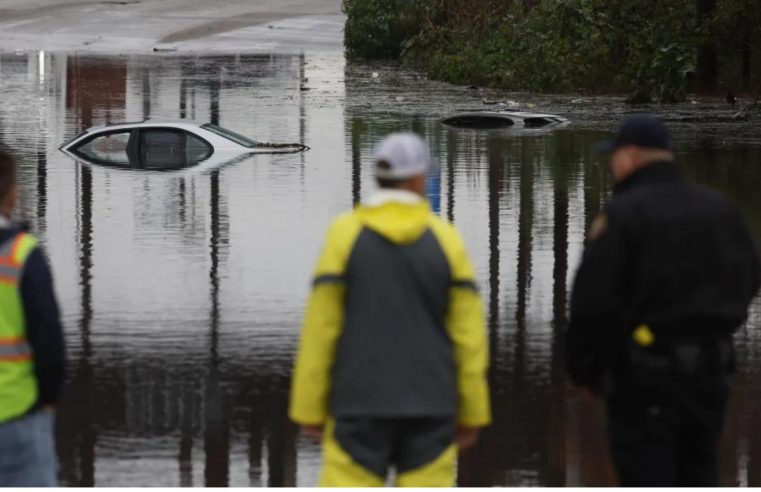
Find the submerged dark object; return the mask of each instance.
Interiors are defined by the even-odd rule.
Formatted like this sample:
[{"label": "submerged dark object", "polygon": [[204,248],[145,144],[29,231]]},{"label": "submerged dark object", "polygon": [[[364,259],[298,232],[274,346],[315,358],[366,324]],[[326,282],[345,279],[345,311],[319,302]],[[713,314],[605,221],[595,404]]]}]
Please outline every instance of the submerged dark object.
[{"label": "submerged dark object", "polygon": [[502,128],[526,128],[526,129],[551,127],[563,125],[568,123],[567,119],[560,116],[548,114],[524,112],[519,112],[477,111],[470,111],[453,114],[442,119],[442,123],[451,126],[463,128],[489,129]]},{"label": "submerged dark object", "polygon": [[726,93],[725,99],[728,104],[733,108],[734,108],[737,102],[737,98],[734,95],[732,91],[730,91]]}]

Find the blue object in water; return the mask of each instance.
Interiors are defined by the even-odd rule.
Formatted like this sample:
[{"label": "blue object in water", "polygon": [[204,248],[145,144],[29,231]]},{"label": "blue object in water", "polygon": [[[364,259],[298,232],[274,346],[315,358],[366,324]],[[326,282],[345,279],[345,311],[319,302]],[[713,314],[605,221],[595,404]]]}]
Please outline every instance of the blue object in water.
[{"label": "blue object in water", "polygon": [[436,214],[440,214],[441,196],[441,178],[439,170],[435,170],[427,176],[427,184],[426,195],[431,205],[432,209]]}]

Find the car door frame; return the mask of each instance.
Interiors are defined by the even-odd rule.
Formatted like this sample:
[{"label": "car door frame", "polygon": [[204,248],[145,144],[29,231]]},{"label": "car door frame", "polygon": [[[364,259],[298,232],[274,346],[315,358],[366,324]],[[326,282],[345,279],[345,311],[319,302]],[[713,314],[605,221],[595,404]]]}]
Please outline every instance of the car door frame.
[{"label": "car door frame", "polygon": [[[78,157],[87,161],[103,166],[116,168],[139,169],[144,169],[142,155],[142,131],[159,130],[183,133],[186,137],[189,135],[201,141],[207,148],[208,153],[200,160],[191,165],[187,165],[184,167],[191,167],[212,157],[215,152],[214,146],[206,139],[200,135],[185,128],[162,125],[163,126],[138,126],[130,128],[108,129],[100,131],[83,139],[67,149],[72,153]],[[78,149],[100,137],[129,132],[130,136],[125,150],[128,158],[126,165],[92,157],[84,154]]]}]

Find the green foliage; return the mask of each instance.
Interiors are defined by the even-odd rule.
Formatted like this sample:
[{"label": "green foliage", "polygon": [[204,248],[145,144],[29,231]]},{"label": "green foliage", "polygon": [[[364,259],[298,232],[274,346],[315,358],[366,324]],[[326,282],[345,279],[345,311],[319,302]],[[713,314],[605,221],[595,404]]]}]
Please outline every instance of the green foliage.
[{"label": "green foliage", "polygon": [[495,29],[474,37],[470,26],[425,26],[414,38],[407,42],[407,54],[432,76],[458,83],[474,83],[516,90],[543,91],[633,91],[664,101],[675,101],[684,97],[685,74],[695,65],[691,38],[694,32],[690,3],[677,1],[607,0],[557,0],[543,2],[528,10],[515,4],[507,10]]},{"label": "green foliage", "polygon": [[[528,8],[525,1],[487,0],[343,0],[349,19],[346,30],[346,43],[348,54],[369,57],[368,51],[382,51],[386,57],[399,56],[426,71],[431,77],[457,83],[542,92],[630,92],[632,101],[676,102],[684,99],[689,74],[695,70],[697,46],[707,39],[715,38],[732,53],[737,51],[730,42],[736,42],[739,32],[745,33],[746,44],[761,23],[761,2],[757,0],[719,0],[710,19],[697,19],[695,0],[537,0]],[[383,51],[374,47],[383,40]],[[361,13],[364,17],[362,21],[352,18]]]},{"label": "green foliage", "polygon": [[400,56],[403,43],[418,32],[417,22],[415,16],[417,2],[410,0],[343,0],[342,8],[347,15],[347,21],[345,27],[345,44],[348,58],[385,59],[394,59]]},{"label": "green foliage", "polygon": [[701,33],[704,39],[713,39],[717,42],[719,50],[722,55],[719,60],[720,64],[720,80],[727,87],[736,87],[761,83],[760,71],[756,65],[753,80],[741,80],[741,59],[743,51],[747,51],[747,56],[752,57],[752,62],[757,64],[761,63],[761,11],[761,2],[757,0],[718,0],[717,6],[709,22],[704,26]]}]

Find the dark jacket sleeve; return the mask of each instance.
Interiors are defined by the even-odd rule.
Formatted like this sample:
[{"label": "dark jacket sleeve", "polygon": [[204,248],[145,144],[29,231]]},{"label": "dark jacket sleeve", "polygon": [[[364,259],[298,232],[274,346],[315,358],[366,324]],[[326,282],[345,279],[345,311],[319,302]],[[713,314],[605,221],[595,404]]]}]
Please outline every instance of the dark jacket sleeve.
[{"label": "dark jacket sleeve", "polygon": [[575,384],[597,390],[601,388],[603,372],[617,352],[620,337],[618,335],[622,329],[622,312],[628,275],[629,251],[632,246],[621,220],[609,214],[597,219],[606,222],[601,233],[598,229],[597,236],[589,239],[573,285],[570,313],[570,320],[566,341],[568,367],[571,378]]},{"label": "dark jacket sleeve", "polygon": [[65,347],[58,305],[55,297],[51,273],[41,249],[37,247],[32,251],[26,261],[20,287],[26,322],[27,338],[33,352],[39,394],[36,407],[56,404],[59,392],[65,376]]},{"label": "dark jacket sleeve", "polygon": [[748,263],[750,279],[748,303],[757,295],[759,290],[761,287],[761,263],[759,257],[759,252],[757,244],[749,230],[744,219],[741,216],[740,223],[746,240],[748,259]]}]

